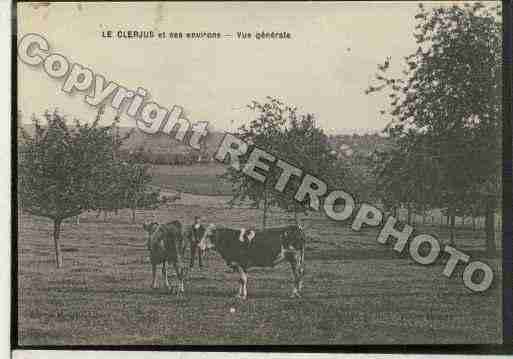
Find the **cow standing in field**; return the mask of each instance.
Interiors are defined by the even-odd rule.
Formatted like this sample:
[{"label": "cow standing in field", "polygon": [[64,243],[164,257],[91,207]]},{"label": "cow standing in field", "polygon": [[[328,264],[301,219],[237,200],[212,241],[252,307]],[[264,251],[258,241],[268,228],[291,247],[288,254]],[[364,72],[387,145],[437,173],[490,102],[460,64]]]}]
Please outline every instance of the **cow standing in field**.
[{"label": "cow standing in field", "polygon": [[162,275],[165,286],[170,290],[170,286],[168,281],[166,264],[172,264],[175,270],[179,282],[177,294],[182,295],[184,291],[184,283],[186,272],[183,261],[185,248],[185,244],[182,231],[182,224],[178,221],[174,221],[166,224],[152,223],[147,223],[143,224],[143,229],[148,233],[149,237],[147,241],[147,246],[150,253],[150,259],[152,267],[152,288],[158,288],[156,273],[157,265],[162,263]]},{"label": "cow standing in field", "polygon": [[273,267],[278,264],[285,261],[290,263],[294,278],[292,297],[300,297],[304,272],[304,266],[305,236],[300,226],[294,225],[258,231],[220,227],[210,224],[206,229],[199,245],[202,249],[212,248],[218,252],[227,264],[239,272],[240,276],[240,286],[237,298],[246,299],[247,295],[247,269],[251,267]]}]

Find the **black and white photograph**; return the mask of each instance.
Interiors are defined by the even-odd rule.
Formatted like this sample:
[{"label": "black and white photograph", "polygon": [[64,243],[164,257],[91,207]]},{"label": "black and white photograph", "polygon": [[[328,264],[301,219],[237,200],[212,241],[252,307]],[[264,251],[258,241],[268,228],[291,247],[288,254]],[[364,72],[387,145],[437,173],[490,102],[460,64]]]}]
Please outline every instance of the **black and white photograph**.
[{"label": "black and white photograph", "polygon": [[225,2],[14,2],[15,26],[13,55],[16,97],[13,127],[13,322],[12,344],[18,348],[114,347],[261,346],[387,346],[502,345],[513,329],[504,330],[504,309],[505,271],[511,279],[511,261],[504,263],[506,217],[504,193],[503,3],[499,1]]}]

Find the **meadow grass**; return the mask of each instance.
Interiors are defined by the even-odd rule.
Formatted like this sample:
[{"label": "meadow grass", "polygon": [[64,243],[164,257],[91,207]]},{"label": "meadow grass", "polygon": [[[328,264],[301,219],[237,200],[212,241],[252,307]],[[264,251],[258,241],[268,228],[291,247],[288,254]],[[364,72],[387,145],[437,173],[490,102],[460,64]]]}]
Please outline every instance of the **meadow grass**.
[{"label": "meadow grass", "polygon": [[152,166],[152,185],[157,186],[165,190],[169,190],[194,194],[207,195],[230,195],[233,193],[231,184],[219,178],[225,171],[225,166],[216,162],[211,164],[199,164],[188,166],[179,166],[157,165]]},{"label": "meadow grass", "polygon": [[[234,299],[238,284],[238,275],[230,272],[218,254],[209,252],[206,269],[192,269],[186,284],[186,296],[181,299],[163,289],[151,290],[151,272],[142,224],[145,219],[155,215],[159,221],[178,219],[187,224],[197,214],[211,222],[248,228],[260,224],[261,212],[251,208],[229,208],[220,198],[206,206],[180,202],[152,212],[139,211],[135,225],[129,222],[130,215],[126,210],[104,222],[92,213],[82,215],[80,226],[67,221],[63,226],[62,237],[65,267],[56,270],[50,221],[24,214],[19,218],[18,263],[18,338],[21,345],[98,345],[261,344],[412,344],[497,343],[501,341],[501,288],[500,261],[493,258],[484,259],[496,270],[494,285],[487,292],[471,293],[461,281],[462,265],[450,279],[442,275],[444,260],[429,266],[417,265],[408,256],[395,254],[390,245],[382,245],[376,242],[377,231],[369,228],[355,233],[345,224],[337,224],[317,215],[306,218],[308,241],[305,257],[306,265],[304,296],[300,299],[289,299],[292,275],[288,265],[282,264],[274,268],[254,268],[249,271],[248,298],[244,303]],[[457,248],[470,250],[478,260],[484,248],[484,237],[466,232],[457,232]],[[273,211],[269,226],[290,224],[291,216]],[[169,269],[171,285],[177,284],[175,274]],[[447,242],[447,233],[442,231],[438,235],[443,242]]]}]

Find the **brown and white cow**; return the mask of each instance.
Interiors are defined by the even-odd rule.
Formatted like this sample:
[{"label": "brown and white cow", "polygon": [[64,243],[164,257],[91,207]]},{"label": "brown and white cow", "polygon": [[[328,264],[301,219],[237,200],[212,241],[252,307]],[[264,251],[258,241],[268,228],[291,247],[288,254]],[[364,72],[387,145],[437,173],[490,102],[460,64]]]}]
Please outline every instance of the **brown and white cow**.
[{"label": "brown and white cow", "polygon": [[175,270],[179,282],[177,294],[182,295],[184,291],[184,282],[186,274],[186,269],[183,262],[185,247],[185,242],[183,238],[182,225],[179,221],[175,221],[165,224],[160,224],[155,222],[143,224],[143,228],[148,234],[147,247],[150,253],[150,260],[152,267],[152,288],[158,288],[156,273],[157,265],[162,263],[162,275],[165,286],[170,290],[170,286],[168,281],[166,264],[172,264]]},{"label": "brown and white cow", "polygon": [[304,272],[305,236],[300,225],[293,225],[263,230],[232,229],[209,224],[199,244],[202,249],[215,249],[230,267],[237,269],[240,274],[240,286],[237,298],[246,299],[247,295],[247,269],[251,267],[272,267],[284,261],[290,263],[294,278],[292,297],[300,297]]}]

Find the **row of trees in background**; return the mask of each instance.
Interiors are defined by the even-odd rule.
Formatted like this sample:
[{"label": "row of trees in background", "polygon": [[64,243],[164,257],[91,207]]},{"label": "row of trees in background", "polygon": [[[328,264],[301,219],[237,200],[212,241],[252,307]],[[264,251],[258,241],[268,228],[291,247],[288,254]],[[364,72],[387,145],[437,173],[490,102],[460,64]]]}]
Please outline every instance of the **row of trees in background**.
[{"label": "row of trees in background", "polygon": [[162,152],[153,152],[149,149],[140,146],[133,149],[121,149],[118,151],[120,159],[128,160],[155,165],[191,165],[201,163],[207,163],[212,162],[212,155],[206,154],[199,151],[190,149],[183,152],[168,153]]},{"label": "row of trees in background", "polygon": [[53,221],[53,235],[57,267],[62,267],[62,257],[60,243],[61,224],[66,219],[90,210],[113,211],[124,208],[132,209],[132,220],[135,221],[135,210],[139,208],[155,208],[161,204],[159,191],[149,189],[151,178],[147,164],[119,159],[117,151],[130,134],[120,137],[115,130],[117,119],[110,125],[101,127],[100,122],[103,113],[101,109],[92,124],[84,124],[77,120],[70,126],[65,119],[56,111],[45,113],[45,125],[38,118],[32,118],[35,129],[33,135],[21,128],[22,140],[18,146],[19,161],[18,168],[18,205],[22,210],[31,214],[48,218]]},{"label": "row of trees in background", "polygon": [[498,9],[475,3],[462,6],[441,7],[428,11],[420,4],[416,18],[418,22],[414,34],[419,50],[405,58],[405,68],[400,76],[390,75],[390,57],[380,66],[376,75],[377,84],[368,87],[367,93],[385,92],[390,100],[388,110],[381,113],[389,117],[389,123],[385,132],[394,144],[389,149],[376,152],[373,171],[378,185],[373,196],[382,201],[385,206],[393,211],[402,206],[408,209],[408,213],[421,213],[433,208],[443,208],[450,221],[452,242],[456,216],[484,216],[488,251],[495,251],[494,228],[494,214],[500,206],[502,164],[501,160],[502,118],[501,107],[502,85],[502,31]]}]

